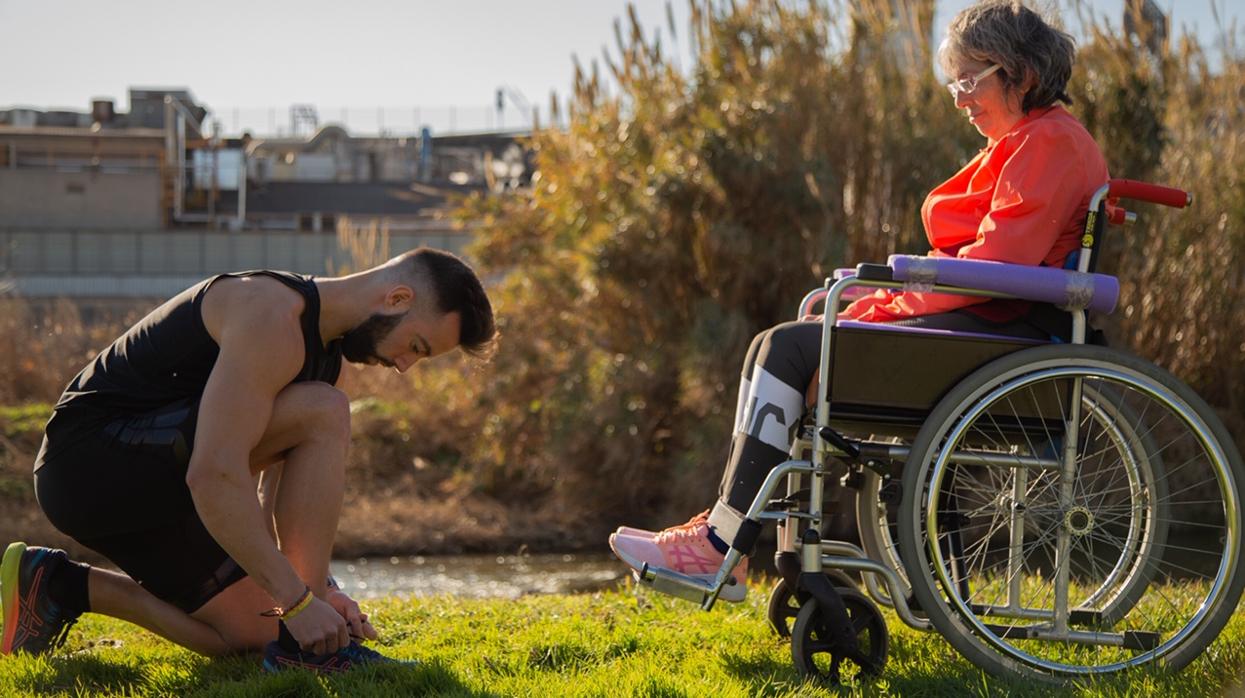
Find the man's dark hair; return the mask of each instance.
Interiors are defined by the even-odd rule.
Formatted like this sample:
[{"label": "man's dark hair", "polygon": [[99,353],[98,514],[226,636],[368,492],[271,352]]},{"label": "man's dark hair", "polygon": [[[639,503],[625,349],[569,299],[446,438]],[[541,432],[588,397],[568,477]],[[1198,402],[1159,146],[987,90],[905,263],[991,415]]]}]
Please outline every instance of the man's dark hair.
[{"label": "man's dark hair", "polygon": [[494,350],[496,341],[496,328],[491,304],[477,275],[463,260],[451,253],[421,246],[398,257],[398,267],[403,275],[415,279],[432,291],[437,310],[445,314],[457,312],[461,319],[459,344],[466,353],[481,358],[488,358]]}]

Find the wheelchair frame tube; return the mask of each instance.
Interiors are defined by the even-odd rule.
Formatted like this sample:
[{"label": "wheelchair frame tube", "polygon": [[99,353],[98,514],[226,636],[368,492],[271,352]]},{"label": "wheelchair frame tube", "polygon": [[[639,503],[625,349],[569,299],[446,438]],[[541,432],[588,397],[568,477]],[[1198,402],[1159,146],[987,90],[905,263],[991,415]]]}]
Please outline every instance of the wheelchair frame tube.
[{"label": "wheelchair frame tube", "polygon": [[1011,508],[1009,526],[1011,527],[1009,540],[1008,563],[1008,577],[1009,581],[1007,610],[1019,609],[1022,597],[1024,524],[1025,514],[1025,501],[1028,483],[1028,471],[1024,469],[1017,469],[1014,476]]},{"label": "wheelchair frame tube", "polygon": [[[1076,375],[1072,380],[1069,410],[1064,436],[1063,466],[1059,483],[1059,507],[1065,514],[1072,508],[1074,500],[1074,487],[1077,468],[1077,445],[1079,441],[1081,402],[1083,389],[1082,378]],[[1056,633],[1066,633],[1069,629],[1069,601],[1071,532],[1066,518],[1058,527],[1056,533],[1056,560],[1054,597],[1054,628]],[[1079,328],[1083,336],[1084,330],[1084,313],[1080,311],[1074,319],[1074,332]]]},{"label": "wheelchair frame tube", "polygon": [[901,620],[907,625],[917,630],[928,630],[932,627],[927,620],[916,618],[912,612],[902,592],[903,586],[894,570],[879,562],[868,558],[859,547],[840,542],[822,542],[820,564],[824,568],[859,571],[866,582],[866,587],[874,597],[877,584],[874,574],[884,579],[890,591],[890,596],[894,601],[892,606]]}]

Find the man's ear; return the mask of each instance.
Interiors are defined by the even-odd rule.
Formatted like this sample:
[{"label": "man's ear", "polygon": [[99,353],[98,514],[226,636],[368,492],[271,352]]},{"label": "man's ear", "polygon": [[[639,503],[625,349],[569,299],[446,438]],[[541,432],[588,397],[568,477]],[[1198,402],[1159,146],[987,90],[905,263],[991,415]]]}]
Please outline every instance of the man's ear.
[{"label": "man's ear", "polygon": [[406,285],[398,285],[391,288],[386,295],[384,303],[386,310],[406,310],[410,308],[414,300],[415,295],[413,289]]}]

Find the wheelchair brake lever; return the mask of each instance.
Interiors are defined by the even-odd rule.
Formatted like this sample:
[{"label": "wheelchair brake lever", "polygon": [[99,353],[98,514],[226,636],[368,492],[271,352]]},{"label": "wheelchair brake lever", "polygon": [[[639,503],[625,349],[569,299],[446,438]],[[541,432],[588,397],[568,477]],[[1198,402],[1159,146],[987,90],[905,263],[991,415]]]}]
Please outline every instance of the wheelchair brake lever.
[{"label": "wheelchair brake lever", "polygon": [[860,450],[856,445],[828,426],[819,428],[818,434],[821,438],[842,452],[850,459],[855,460],[859,458],[860,454]]}]

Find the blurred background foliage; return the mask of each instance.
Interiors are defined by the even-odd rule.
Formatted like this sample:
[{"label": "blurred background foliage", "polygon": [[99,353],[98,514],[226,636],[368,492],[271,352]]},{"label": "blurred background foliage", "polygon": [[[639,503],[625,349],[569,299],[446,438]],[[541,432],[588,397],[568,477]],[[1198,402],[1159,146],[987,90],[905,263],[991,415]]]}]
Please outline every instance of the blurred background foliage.
[{"label": "blurred background foliage", "polygon": [[[470,548],[520,539],[538,548],[600,545],[613,526],[671,524],[712,503],[727,448],[742,356],[754,333],[793,316],[799,299],[835,267],[927,250],[918,210],[927,191],[957,170],[985,143],[954,107],[933,68],[933,0],[728,1],[692,0],[690,27],[668,26],[661,38],[645,36],[633,13],[616,24],[617,44],[602,63],[576,64],[568,130],[541,130],[530,139],[539,171],[530,190],[468,199],[455,216],[477,234],[470,253],[491,284],[503,338],[492,364],[451,359],[405,375],[348,369],[344,386],[356,400],[355,467],[365,471],[357,502],[387,487],[397,497],[424,497],[458,527],[484,525]],[[1143,25],[1128,31],[1073,4],[1060,8],[1065,18],[1080,17],[1072,109],[1102,145],[1113,174],[1194,189],[1196,204],[1184,212],[1139,205],[1140,223],[1109,235],[1098,270],[1121,277],[1121,305],[1115,316],[1097,319],[1112,341],[1172,370],[1219,408],[1240,442],[1245,381],[1245,60],[1226,29],[1213,52],[1188,35],[1170,39]],[[18,310],[9,315],[5,400],[54,400],[64,382],[106,341],[82,328],[72,312],[32,333]],[[407,500],[386,510],[393,526],[380,526],[391,545],[402,546],[405,512],[420,508]],[[384,232],[342,230],[369,250]],[[56,374],[53,385],[24,386],[22,376]],[[17,358],[42,347],[40,365],[28,367]],[[342,529],[377,527],[369,520]]]},{"label": "blurred background foliage", "polygon": [[[488,415],[470,459],[482,483],[544,497],[593,526],[671,523],[711,503],[731,428],[740,361],[753,333],[792,317],[799,298],[837,266],[927,250],[918,210],[926,193],[965,163],[984,142],[954,107],[933,68],[932,1],[780,2],[773,0],[695,2],[688,32],[669,26],[666,40],[644,36],[633,15],[618,24],[618,44],[603,65],[577,66],[568,131],[545,131],[532,138],[540,174],[530,192],[469,201],[459,215],[479,231],[472,253],[495,279],[505,342],[481,387],[480,413]],[[1113,341],[1173,370],[1223,411],[1240,435],[1239,405],[1245,384],[1245,314],[1241,283],[1245,245],[1245,86],[1241,54],[1227,41],[1213,57],[1194,38],[1156,39],[1144,25],[1129,32],[1074,5],[1063,14],[1080,17],[1079,55],[1072,83],[1073,108],[1103,147],[1113,174],[1195,189],[1197,205],[1180,213],[1139,205],[1140,223],[1109,236],[1099,270],[1120,275],[1124,289],[1118,317],[1101,319]],[[668,42],[690,42],[693,64],[682,66]]]}]

